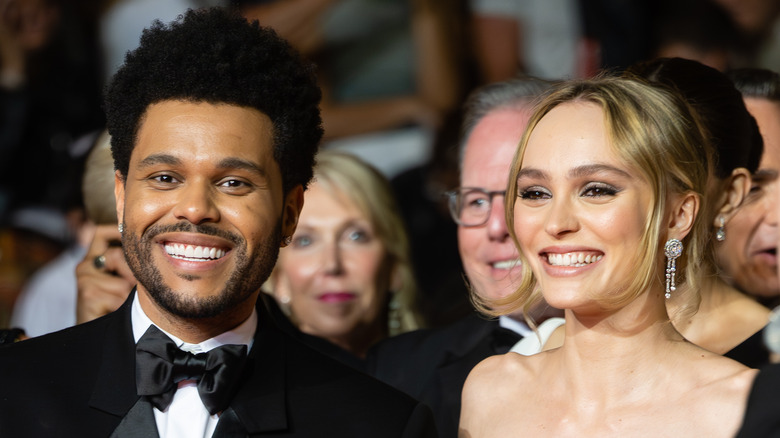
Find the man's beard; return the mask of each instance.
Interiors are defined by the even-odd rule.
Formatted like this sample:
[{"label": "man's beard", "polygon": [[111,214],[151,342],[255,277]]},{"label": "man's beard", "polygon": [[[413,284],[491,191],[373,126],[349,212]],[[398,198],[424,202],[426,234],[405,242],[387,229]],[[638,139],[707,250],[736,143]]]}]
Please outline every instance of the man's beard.
[{"label": "man's beard", "polygon": [[[253,254],[248,254],[246,242],[241,236],[219,229],[210,225],[195,225],[183,222],[173,225],[149,227],[141,237],[125,228],[122,239],[125,257],[136,279],[147,291],[156,304],[172,315],[187,319],[211,318],[236,308],[258,290],[270,274],[277,260],[281,239],[281,221],[278,221],[273,231]],[[217,294],[206,297],[192,297],[180,291],[174,291],[165,283],[159,270],[152,261],[153,237],[165,232],[188,232],[220,237],[233,243],[232,256],[235,261],[234,270],[222,290]],[[181,277],[190,280],[196,280],[197,276]]]}]

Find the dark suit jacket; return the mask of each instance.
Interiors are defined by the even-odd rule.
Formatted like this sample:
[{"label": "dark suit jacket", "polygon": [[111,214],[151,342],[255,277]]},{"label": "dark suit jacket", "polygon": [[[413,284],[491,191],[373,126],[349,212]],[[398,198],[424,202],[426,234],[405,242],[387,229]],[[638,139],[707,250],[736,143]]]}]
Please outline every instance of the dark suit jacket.
[{"label": "dark suit jacket", "polygon": [[754,382],[749,397],[745,415],[742,426],[736,437],[741,438],[780,438],[780,365],[771,365],[761,369]]},{"label": "dark suit jacket", "polygon": [[442,438],[456,437],[460,413],[462,388],[469,373],[480,361],[492,355],[505,353],[519,337],[499,327],[498,320],[487,320],[475,313],[445,328],[411,332],[382,341],[370,350],[367,359],[367,370],[370,374],[418,399],[433,409],[437,428]]},{"label": "dark suit jacket", "polygon": [[[218,424],[215,436],[322,437],[389,437],[436,436],[429,410],[406,395],[305,346],[277,328],[262,299],[258,301],[259,324],[242,378],[243,384]],[[118,311],[97,320],[55,333],[0,348],[0,437],[109,437],[136,402],[134,343],[130,319],[132,295]],[[227,415],[233,420],[234,427],[221,427]]]}]

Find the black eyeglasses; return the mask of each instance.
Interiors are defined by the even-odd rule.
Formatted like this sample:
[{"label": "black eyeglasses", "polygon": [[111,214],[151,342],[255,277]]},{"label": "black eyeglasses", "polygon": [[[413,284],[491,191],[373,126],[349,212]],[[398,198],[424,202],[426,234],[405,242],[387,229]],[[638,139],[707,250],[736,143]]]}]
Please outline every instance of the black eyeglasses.
[{"label": "black eyeglasses", "polygon": [[490,215],[492,207],[492,201],[495,196],[506,196],[506,190],[496,191],[488,191],[481,188],[462,187],[445,193],[448,199],[449,210],[453,219],[458,225],[466,227],[473,227],[480,226],[486,223]]}]

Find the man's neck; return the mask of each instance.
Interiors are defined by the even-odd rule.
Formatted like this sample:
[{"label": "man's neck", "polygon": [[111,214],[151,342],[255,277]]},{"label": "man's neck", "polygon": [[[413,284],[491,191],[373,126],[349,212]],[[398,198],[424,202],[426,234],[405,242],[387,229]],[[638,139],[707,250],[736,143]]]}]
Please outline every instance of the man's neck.
[{"label": "man's neck", "polygon": [[152,322],[160,328],[187,343],[197,344],[231,330],[237,327],[249,318],[254,310],[258,292],[251,295],[242,305],[211,318],[182,318],[167,311],[157,304],[143,288],[139,285],[136,292],[141,309]]}]

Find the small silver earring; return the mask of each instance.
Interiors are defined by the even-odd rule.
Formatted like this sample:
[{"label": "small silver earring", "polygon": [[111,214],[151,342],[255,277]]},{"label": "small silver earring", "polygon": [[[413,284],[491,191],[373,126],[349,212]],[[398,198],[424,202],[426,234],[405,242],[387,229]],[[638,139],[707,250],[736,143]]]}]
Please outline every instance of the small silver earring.
[{"label": "small silver earring", "polygon": [[716,240],[720,242],[724,241],[726,239],[725,226],[725,220],[724,216],[720,215],[719,220],[720,226],[716,233]]},{"label": "small silver earring", "polygon": [[665,249],[665,255],[667,258],[666,275],[665,273],[666,281],[666,285],[665,298],[668,299],[671,297],[671,293],[676,290],[675,276],[676,270],[676,259],[682,254],[683,246],[682,242],[677,239],[670,239],[666,242]]},{"label": "small silver earring", "polygon": [[291,244],[292,240],[292,236],[285,236],[283,240],[284,246],[287,246]]},{"label": "small silver earring", "polygon": [[124,230],[123,223],[119,223],[118,226],[118,232],[119,230],[120,234],[122,234]]}]

